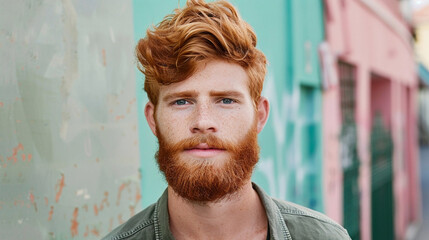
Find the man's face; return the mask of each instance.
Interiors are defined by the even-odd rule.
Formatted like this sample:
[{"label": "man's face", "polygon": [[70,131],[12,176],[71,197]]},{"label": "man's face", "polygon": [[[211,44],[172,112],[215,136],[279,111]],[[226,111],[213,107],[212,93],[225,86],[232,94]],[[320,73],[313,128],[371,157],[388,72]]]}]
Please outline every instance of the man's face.
[{"label": "man's face", "polygon": [[146,107],[145,113],[152,131],[157,135],[159,142],[159,149],[157,156],[159,167],[163,171],[168,183],[179,195],[190,200],[204,202],[217,200],[236,191],[250,179],[253,168],[257,162],[259,149],[257,142],[257,133],[261,131],[268,113],[268,104],[265,99],[255,108],[248,87],[248,77],[245,71],[241,66],[223,61],[210,61],[201,65],[198,71],[189,78],[181,82],[161,87],[155,114],[154,107],[150,102]]}]

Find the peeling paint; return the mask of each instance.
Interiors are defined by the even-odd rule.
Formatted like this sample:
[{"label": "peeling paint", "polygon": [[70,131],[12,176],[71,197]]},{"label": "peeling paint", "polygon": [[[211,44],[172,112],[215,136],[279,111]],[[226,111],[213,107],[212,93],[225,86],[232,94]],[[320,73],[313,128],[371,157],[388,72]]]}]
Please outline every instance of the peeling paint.
[{"label": "peeling paint", "polygon": [[142,198],[140,191],[140,188],[138,187],[136,187],[135,203],[136,204],[138,204]]},{"label": "peeling paint", "polygon": [[63,189],[65,185],[64,180],[64,174],[61,174],[61,179],[60,179],[55,187],[56,191],[56,195],[55,199],[58,204],[58,202],[61,196]]},{"label": "peeling paint", "polygon": [[95,216],[98,216],[99,209],[98,211],[98,207],[95,203],[94,208],[94,212]]},{"label": "peeling paint", "polygon": [[118,115],[115,117],[116,121],[118,121],[125,118],[125,116],[123,115]]},{"label": "peeling paint", "polygon": [[13,148],[13,152],[12,156],[11,156],[6,159],[11,160],[13,160],[14,163],[18,162],[17,161],[17,155],[19,150],[23,150],[24,148],[22,144],[23,143],[19,143],[17,147]]},{"label": "peeling paint", "polygon": [[124,222],[124,220],[122,218],[122,214],[118,214],[118,220],[119,224],[123,224]]},{"label": "peeling paint", "polygon": [[[137,128],[137,113],[135,101],[135,70],[133,51],[132,1],[119,2],[111,0],[100,5],[100,1],[74,1],[70,0],[54,1],[36,0],[13,1],[0,11],[6,22],[0,34],[1,47],[0,52],[0,127],[0,218],[1,239],[81,239],[86,229],[88,239],[98,239],[119,224],[116,220],[119,212],[128,218],[131,205],[138,211],[141,204],[133,204],[136,195],[134,185],[121,194],[123,198],[116,206],[118,188],[123,179],[139,182],[135,171],[138,167],[138,148],[132,146],[134,140],[138,138]],[[126,9],[120,15],[117,11],[118,7]],[[11,231],[19,225],[22,231]],[[94,214],[94,206],[98,209],[98,215]],[[128,200],[132,196],[131,204]]]},{"label": "peeling paint", "polygon": [[83,235],[85,238],[88,237],[89,233],[89,227],[90,226],[86,225],[84,234]]},{"label": "peeling paint", "polygon": [[54,206],[51,206],[50,208],[48,220],[49,221],[53,220],[52,219],[54,208]]},{"label": "peeling paint", "polygon": [[98,237],[100,234],[99,235],[99,230],[98,229],[94,227],[91,231],[91,232],[93,235]]},{"label": "peeling paint", "polygon": [[70,228],[71,236],[74,237],[78,235],[78,226],[79,224],[77,220],[78,214],[79,209],[77,208],[75,208],[73,213],[73,217],[71,221],[71,226]]},{"label": "peeling paint", "polygon": [[33,193],[31,191],[29,194],[29,198],[32,205],[33,205],[36,212],[38,211],[36,201],[35,203],[35,198]]},{"label": "peeling paint", "polygon": [[116,205],[118,206],[120,205],[120,201],[123,190],[130,184],[128,183],[125,183],[121,184],[118,191]]}]

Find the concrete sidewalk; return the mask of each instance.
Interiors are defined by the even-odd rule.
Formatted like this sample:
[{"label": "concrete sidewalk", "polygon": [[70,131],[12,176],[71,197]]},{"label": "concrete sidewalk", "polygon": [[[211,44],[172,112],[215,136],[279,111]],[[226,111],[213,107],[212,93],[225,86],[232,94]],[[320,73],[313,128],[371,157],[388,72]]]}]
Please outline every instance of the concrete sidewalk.
[{"label": "concrete sidewalk", "polygon": [[420,147],[420,174],[421,178],[422,198],[422,203],[423,219],[421,227],[418,235],[417,236],[416,240],[425,240],[429,239],[429,146],[424,146]]}]

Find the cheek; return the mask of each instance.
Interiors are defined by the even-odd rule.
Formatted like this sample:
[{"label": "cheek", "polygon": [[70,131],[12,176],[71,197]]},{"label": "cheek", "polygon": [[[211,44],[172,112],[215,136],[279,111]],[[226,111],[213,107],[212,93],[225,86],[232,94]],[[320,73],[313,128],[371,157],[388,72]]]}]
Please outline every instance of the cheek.
[{"label": "cheek", "polygon": [[253,126],[255,122],[255,116],[253,112],[251,111],[238,111],[239,114],[225,115],[221,119],[221,131],[225,133],[225,135],[235,140],[239,140],[240,139],[247,134],[247,133]]},{"label": "cheek", "polygon": [[185,134],[184,130],[185,130],[186,126],[185,122],[183,119],[176,117],[178,116],[173,116],[167,113],[157,117],[157,126],[158,130],[166,140],[173,141],[179,138]]}]

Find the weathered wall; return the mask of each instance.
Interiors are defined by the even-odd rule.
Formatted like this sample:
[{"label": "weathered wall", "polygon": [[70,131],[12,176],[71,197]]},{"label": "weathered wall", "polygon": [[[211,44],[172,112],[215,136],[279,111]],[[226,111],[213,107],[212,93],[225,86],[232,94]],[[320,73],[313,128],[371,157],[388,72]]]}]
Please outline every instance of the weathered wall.
[{"label": "weathered wall", "polygon": [[22,0],[17,1],[1,1],[0,17],[0,239],[97,239],[141,209],[138,154],[138,144],[133,45],[132,1],[62,0]]}]

